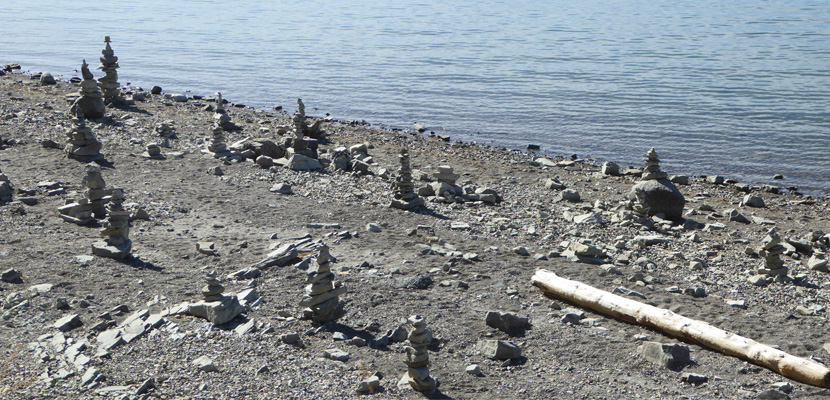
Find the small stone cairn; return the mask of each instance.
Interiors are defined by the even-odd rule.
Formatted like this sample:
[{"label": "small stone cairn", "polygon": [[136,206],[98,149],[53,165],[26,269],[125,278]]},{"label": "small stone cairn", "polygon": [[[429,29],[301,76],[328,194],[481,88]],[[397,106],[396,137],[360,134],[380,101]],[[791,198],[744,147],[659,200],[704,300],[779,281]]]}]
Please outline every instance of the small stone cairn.
[{"label": "small stone cairn", "polygon": [[421,392],[432,392],[437,386],[437,381],[429,375],[429,356],[427,348],[432,340],[432,332],[426,325],[425,319],[419,315],[409,316],[408,321],[412,328],[408,336],[408,344],[405,348],[406,356],[404,363],[407,367],[407,373],[402,376],[401,380],[401,384],[408,383],[412,389]]},{"label": "small stone cairn", "polygon": [[225,109],[224,103],[224,99],[222,97],[221,92],[217,92],[216,101],[217,104],[215,110],[213,118],[214,118],[214,131],[216,126],[220,128],[225,131],[236,131],[242,129],[231,121],[230,117]]},{"label": "small stone cairn", "polygon": [[214,124],[212,130],[212,135],[205,151],[207,153],[212,154],[216,158],[222,158],[230,156],[231,154],[227,147],[224,136],[224,130],[218,124]]},{"label": "small stone cairn", "polygon": [[305,112],[305,107],[302,99],[298,99],[298,108],[293,117],[292,120],[294,126],[293,133],[294,135],[286,152],[287,156],[297,154],[314,159],[317,159],[316,146],[313,145],[317,141],[305,138],[305,132],[308,128],[305,122],[306,117]]},{"label": "small stone cairn", "polygon": [[341,281],[334,281],[334,275],[330,269],[330,262],[331,258],[328,247],[324,245],[319,248],[319,253],[316,260],[317,264],[317,269],[308,273],[306,281],[308,284],[305,288],[305,295],[299,305],[306,307],[303,311],[303,318],[322,324],[336,321],[345,315],[344,307],[346,303],[338,297],[348,291]]},{"label": "small stone cairn", "polygon": [[424,200],[418,194],[414,192],[414,186],[411,171],[408,150],[404,147],[398,156],[401,166],[393,184],[394,198],[391,203],[391,207],[404,210],[411,210],[419,208],[425,204]]},{"label": "small stone cairn", "polygon": [[437,172],[433,173],[433,177],[436,181],[447,184],[451,186],[455,186],[456,182],[460,175],[454,173],[454,169],[450,166],[437,166]]},{"label": "small stone cairn", "polygon": [[109,102],[114,102],[120,100],[120,85],[118,81],[117,69],[119,68],[118,62],[118,57],[114,56],[114,52],[110,45],[110,36],[105,36],[106,47],[102,51],[102,55],[100,58],[100,64],[98,68],[106,75],[98,79],[101,88],[103,92],[103,97]]},{"label": "small stone cairn", "polygon": [[0,203],[11,202],[12,198],[13,191],[9,180],[7,176],[0,171]]},{"label": "small stone cairn", "polygon": [[666,178],[668,176],[666,172],[660,170],[660,160],[653,146],[647,153],[646,157],[643,160],[645,164],[645,168],[641,176],[641,180],[654,180]]},{"label": "small stone cairn", "polygon": [[165,158],[161,151],[161,146],[157,143],[150,143],[146,146],[146,150],[141,155],[142,157],[150,159],[156,159],[160,160]]},{"label": "small stone cairn", "polygon": [[90,71],[88,65],[84,59],[81,68],[83,79],[80,84],[81,88],[80,93],[80,97],[76,98],[70,107],[70,113],[77,116],[80,111],[87,118],[95,119],[103,117],[106,111],[106,106],[103,100],[103,94],[99,89],[98,84],[95,80],[93,75]]},{"label": "small stone cairn", "polygon": [[78,159],[91,160],[102,158],[100,151],[103,145],[97,139],[92,131],[91,127],[87,126],[85,119],[85,114],[79,109],[75,109],[76,112],[71,119],[72,125],[66,132],[67,138],[67,142],[64,150],[69,157]]},{"label": "small stone cairn", "polygon": [[212,323],[216,325],[221,325],[231,320],[244,311],[237,297],[224,295],[224,287],[218,279],[216,271],[212,271],[206,278],[206,284],[201,291],[204,300],[188,305],[188,313],[195,316],[207,319]]},{"label": "small stone cairn", "polygon": [[101,173],[101,166],[95,163],[88,163],[84,168],[86,175],[82,180],[82,185],[87,188],[84,193],[84,196],[90,206],[92,213],[96,218],[101,219],[105,218],[106,214],[105,204],[106,200],[104,199],[107,194],[105,189],[106,185]]},{"label": "small stone cairn", "polygon": [[759,256],[763,258],[764,262],[764,266],[758,270],[757,273],[773,277],[778,281],[786,277],[788,270],[780,256],[787,250],[781,243],[781,238],[777,233],[775,227],[768,232],[766,237],[764,238],[758,251]]},{"label": "small stone cairn", "polygon": [[125,197],[122,189],[113,189],[107,207],[107,220],[100,234],[105,240],[96,242],[92,244],[92,250],[94,255],[118,259],[125,259],[131,250],[131,241],[128,237],[130,212],[123,208],[123,203]]}]

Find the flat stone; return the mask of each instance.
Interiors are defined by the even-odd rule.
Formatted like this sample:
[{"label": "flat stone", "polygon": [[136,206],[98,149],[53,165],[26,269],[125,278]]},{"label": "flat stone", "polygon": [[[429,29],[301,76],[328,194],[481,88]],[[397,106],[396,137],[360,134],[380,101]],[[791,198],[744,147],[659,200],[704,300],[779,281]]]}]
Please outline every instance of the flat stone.
[{"label": "flat stone", "polygon": [[684,373],[681,377],[682,381],[693,384],[699,384],[704,383],[708,381],[708,376],[699,374],[691,373]]},{"label": "flat stone", "polygon": [[2,275],[0,275],[0,280],[10,283],[18,284],[23,283],[23,281],[19,273],[15,269],[11,268],[2,272]]},{"label": "flat stone", "polygon": [[789,400],[790,396],[783,392],[775,389],[769,389],[759,393],[756,398],[760,400]]},{"label": "flat stone", "polygon": [[60,319],[53,324],[53,327],[63,332],[67,332],[83,325],[83,323],[77,314],[70,314]]},{"label": "flat stone", "polygon": [[491,311],[486,314],[485,323],[489,326],[508,333],[513,333],[525,329],[528,325],[529,319],[525,317],[521,317],[512,313],[504,313],[495,311]]},{"label": "flat stone", "polygon": [[483,376],[480,366],[476,364],[471,364],[473,365],[470,365],[465,368],[465,372],[468,374],[476,376]]},{"label": "flat stone", "polygon": [[348,352],[343,351],[339,349],[327,349],[322,352],[323,357],[337,361],[345,362],[349,360],[350,356]]},{"label": "flat stone", "polygon": [[521,347],[509,341],[495,340],[485,339],[478,342],[477,347],[481,355],[490,359],[497,360],[504,360],[517,358],[521,357]]},{"label": "flat stone", "polygon": [[690,350],[688,346],[677,344],[667,344],[656,342],[645,342],[638,347],[638,353],[647,360],[667,368],[675,368],[684,366],[690,362]]},{"label": "flat stone", "polygon": [[206,356],[201,356],[193,361],[192,364],[196,366],[201,370],[207,372],[219,372],[219,370],[210,358]]}]

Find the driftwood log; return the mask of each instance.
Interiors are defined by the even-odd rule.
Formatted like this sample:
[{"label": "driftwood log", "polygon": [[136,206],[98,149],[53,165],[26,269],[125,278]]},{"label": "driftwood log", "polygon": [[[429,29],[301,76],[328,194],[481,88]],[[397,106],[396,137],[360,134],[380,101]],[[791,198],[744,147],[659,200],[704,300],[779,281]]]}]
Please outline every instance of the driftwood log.
[{"label": "driftwood log", "polygon": [[538,287],[545,293],[571,302],[609,316],[656,329],[668,335],[699,344],[728,355],[734,356],[767,368],[796,381],[820,387],[827,387],[830,382],[830,370],[823,365],[813,361],[795,356],[744,337],[728,332],[705,323],[682,316],[670,311],[618,296],[582,283],[559,277],[551,271],[540,269],[532,276],[532,283]]}]

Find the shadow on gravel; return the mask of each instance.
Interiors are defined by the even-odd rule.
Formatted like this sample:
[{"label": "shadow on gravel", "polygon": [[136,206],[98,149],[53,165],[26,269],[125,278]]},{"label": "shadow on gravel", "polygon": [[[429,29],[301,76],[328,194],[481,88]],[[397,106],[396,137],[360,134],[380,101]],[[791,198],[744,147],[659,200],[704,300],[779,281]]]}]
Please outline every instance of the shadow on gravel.
[{"label": "shadow on gravel", "polygon": [[116,260],[117,262],[137,268],[142,269],[146,269],[155,271],[160,272],[164,270],[164,267],[157,266],[153,263],[141,260],[140,258],[132,255],[129,255],[126,259],[122,260]]},{"label": "shadow on gravel", "polygon": [[449,220],[450,218],[444,215],[436,213],[436,212],[430,209],[426,209],[422,208],[416,212],[419,214],[434,217],[438,219],[445,220]]}]

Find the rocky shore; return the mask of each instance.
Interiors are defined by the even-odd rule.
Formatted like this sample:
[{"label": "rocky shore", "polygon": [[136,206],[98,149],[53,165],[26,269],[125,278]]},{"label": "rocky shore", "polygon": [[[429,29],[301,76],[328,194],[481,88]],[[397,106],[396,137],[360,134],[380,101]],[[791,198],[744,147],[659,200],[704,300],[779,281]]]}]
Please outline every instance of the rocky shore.
[{"label": "rocky shore", "polygon": [[[122,89],[120,102],[108,104],[104,117],[84,121],[66,112],[79,91],[78,84],[7,71],[0,79],[0,310],[0,397],[14,399],[116,398],[121,399],[340,399],[364,394],[368,398],[609,399],[814,398],[830,391],[790,380],[750,363],[546,297],[530,281],[538,268],[705,322],[829,366],[827,323],[830,202],[766,184],[756,187],[719,176],[685,177],[658,170],[659,142],[646,158],[647,176],[673,183],[685,201],[678,219],[651,213],[628,194],[641,180],[644,164],[623,168],[582,159],[550,158],[427,137],[415,132],[377,130],[364,123],[256,110],[228,102],[217,109],[217,97]],[[131,243],[124,260],[94,254],[91,246],[103,236]],[[68,153],[65,147],[79,131],[86,142],[100,142],[100,157],[90,160]],[[113,199],[118,200],[105,211],[130,220],[96,217],[84,206]],[[91,185],[84,169],[91,160],[99,165],[102,182]],[[680,353],[676,361],[659,358]]]}]

